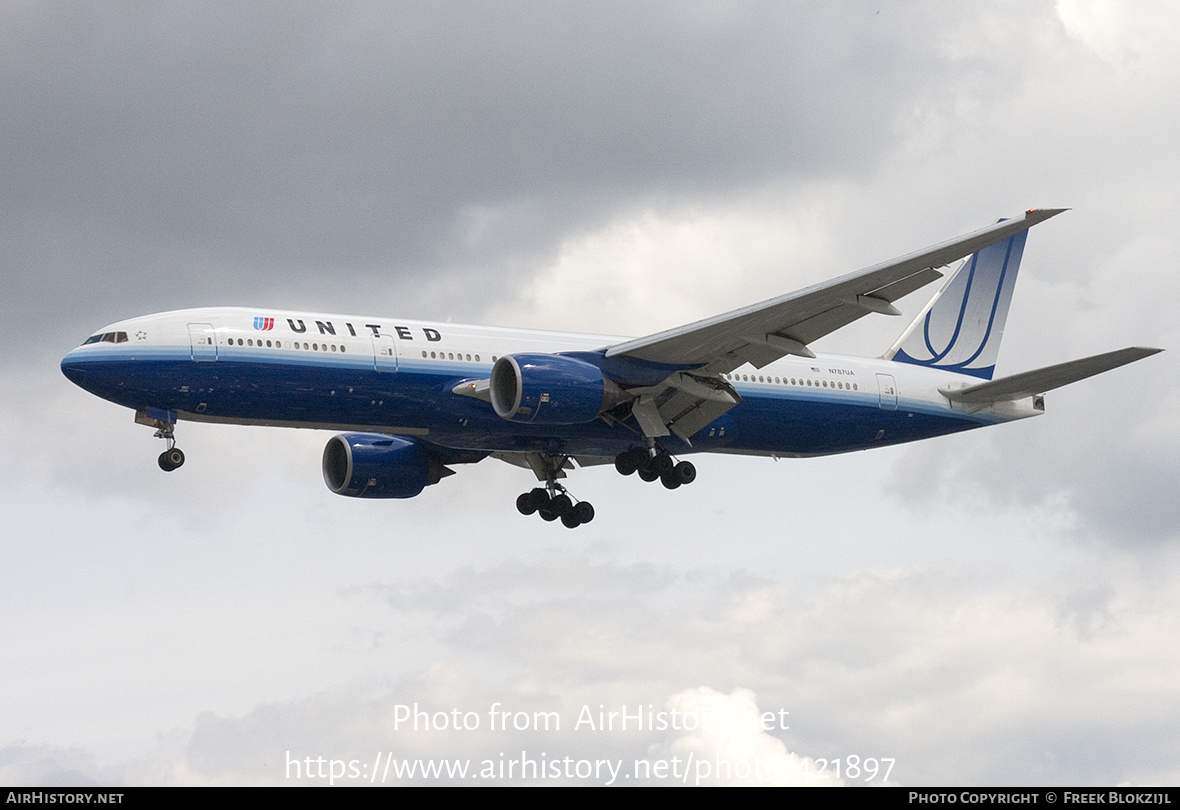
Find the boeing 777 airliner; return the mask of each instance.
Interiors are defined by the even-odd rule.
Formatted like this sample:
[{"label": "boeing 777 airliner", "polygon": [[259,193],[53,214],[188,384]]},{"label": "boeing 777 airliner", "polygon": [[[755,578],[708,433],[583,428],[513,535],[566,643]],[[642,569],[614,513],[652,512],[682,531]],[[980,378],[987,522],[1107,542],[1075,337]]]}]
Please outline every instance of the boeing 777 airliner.
[{"label": "boeing 777 airliner", "polygon": [[[178,420],[345,431],[329,440],[321,459],[325,482],[334,493],[361,498],[409,498],[454,472],[449,466],[494,457],[532,470],[541,485],[517,498],[518,511],[575,527],[595,516],[591,504],[574,499],[560,482],[574,466],[613,463],[619,472],[675,488],[695,480],[695,466],[679,457],[696,452],[792,457],[824,455],[907,442],[1037,415],[1044,411],[1044,392],[1155,354],[1159,348],[1129,348],[993,380],[994,367],[1028,228],[1064,210],[1033,210],[956,239],[816,286],[639,339],[430,323],[400,319],[239,308],[190,309],[135,318],[106,326],[62,359],[63,374],[84,389],[135,411],[136,422],[154,427],[167,444],[158,465],[167,472],[182,466],[185,457],[174,441]],[[807,345],[867,314],[899,315],[892,302],[944,276],[939,268],[962,262],[889,350],[879,358],[817,356]]]}]

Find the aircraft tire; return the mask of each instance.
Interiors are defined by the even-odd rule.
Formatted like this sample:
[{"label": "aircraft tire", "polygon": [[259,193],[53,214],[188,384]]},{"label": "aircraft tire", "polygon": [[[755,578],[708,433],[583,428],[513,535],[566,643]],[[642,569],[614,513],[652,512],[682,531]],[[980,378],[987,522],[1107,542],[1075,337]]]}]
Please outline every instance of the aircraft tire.
[{"label": "aircraft tire", "polygon": [[183,452],[177,448],[172,448],[171,450],[167,450],[160,455],[158,459],[158,463],[161,469],[167,472],[170,472],[182,466],[185,460]]},{"label": "aircraft tire", "polygon": [[516,501],[516,505],[519,512],[523,515],[530,515],[536,512],[538,508],[534,501],[533,494],[530,492],[519,495]]},{"label": "aircraft tire", "polygon": [[646,468],[650,465],[651,458],[646,448],[640,447],[634,447],[627,452],[631,465],[637,470],[642,470]]},{"label": "aircraft tire", "polygon": [[660,473],[651,468],[641,468],[639,471],[639,475],[642,480],[646,482],[653,482],[660,477]]},{"label": "aircraft tire", "polygon": [[549,508],[554,511],[560,518],[570,513],[573,507],[572,502],[568,495],[560,494],[553,498]]},{"label": "aircraft tire", "polygon": [[595,511],[592,505],[586,501],[582,501],[575,505],[573,510],[578,518],[580,523],[584,524],[592,521],[595,515]]},{"label": "aircraft tire", "polygon": [[667,452],[661,451],[653,458],[651,464],[652,468],[662,475],[674,468],[675,462]]},{"label": "aircraft tire", "polygon": [[615,464],[616,471],[622,475],[627,476],[632,475],[638,467],[633,463],[630,451],[626,451],[616,455]]},{"label": "aircraft tire", "polygon": [[673,468],[673,472],[681,485],[691,484],[695,480],[697,473],[694,465],[690,462],[686,461],[681,461]]},{"label": "aircraft tire", "polygon": [[675,489],[682,485],[674,468],[659,476],[664,487],[670,490]]},{"label": "aircraft tire", "polygon": [[561,516],[561,523],[567,528],[573,529],[582,524],[576,513],[571,511]]}]

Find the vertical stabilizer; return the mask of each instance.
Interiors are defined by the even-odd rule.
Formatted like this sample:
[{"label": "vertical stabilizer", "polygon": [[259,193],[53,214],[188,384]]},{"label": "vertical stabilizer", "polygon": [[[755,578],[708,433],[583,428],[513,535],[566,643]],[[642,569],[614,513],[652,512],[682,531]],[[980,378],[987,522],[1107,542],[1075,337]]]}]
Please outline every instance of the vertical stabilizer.
[{"label": "vertical stabilizer", "polygon": [[1028,231],[1020,231],[1006,240],[983,249],[969,257],[951,277],[885,355],[887,359],[967,374],[987,380],[992,378],[1007,315]]}]

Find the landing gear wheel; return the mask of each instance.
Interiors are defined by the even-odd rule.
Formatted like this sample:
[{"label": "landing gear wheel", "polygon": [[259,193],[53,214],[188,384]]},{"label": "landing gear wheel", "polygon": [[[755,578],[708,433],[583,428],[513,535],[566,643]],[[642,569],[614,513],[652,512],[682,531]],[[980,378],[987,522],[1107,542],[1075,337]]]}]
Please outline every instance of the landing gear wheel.
[{"label": "landing gear wheel", "polygon": [[158,459],[158,463],[161,469],[167,472],[170,472],[182,466],[185,460],[183,452],[177,448],[172,448],[162,453]]},{"label": "landing gear wheel", "polygon": [[651,459],[651,468],[661,475],[663,475],[673,469],[675,463],[671,456],[665,451],[661,451]]},{"label": "landing gear wheel", "polygon": [[595,513],[593,506],[589,502],[583,501],[571,506],[565,513],[561,515],[561,520],[564,526],[571,529],[583,524],[588,523],[593,520]]},{"label": "landing gear wheel", "polygon": [[536,488],[517,497],[516,503],[518,510],[522,515],[530,515],[546,507],[550,504],[550,497],[547,491],[543,488]]},{"label": "landing gear wheel", "polygon": [[580,523],[584,524],[592,521],[595,515],[595,511],[592,505],[586,501],[582,501],[574,506],[573,511]]},{"label": "landing gear wheel", "polygon": [[646,447],[635,447],[627,451],[631,464],[637,469],[643,469],[649,465],[651,458]]},{"label": "landing gear wheel", "polygon": [[696,479],[696,468],[691,462],[683,461],[675,465],[671,473],[678,481],[680,485],[684,485],[691,484]]},{"label": "landing gear wheel", "polygon": [[617,455],[615,461],[615,468],[621,475],[628,476],[634,473],[639,467],[633,461],[630,451],[626,451]]},{"label": "landing gear wheel", "polygon": [[653,482],[659,478],[660,478],[660,473],[654,469],[648,468],[641,468],[639,471],[639,475],[642,480],[646,482]]},{"label": "landing gear wheel", "polygon": [[564,493],[558,495],[553,498],[549,507],[557,516],[562,517],[570,513],[573,507],[572,501],[570,497]]},{"label": "landing gear wheel", "polygon": [[643,470],[649,466],[651,460],[646,448],[634,447],[617,455],[615,461],[615,468],[621,475],[628,476],[638,470]]}]

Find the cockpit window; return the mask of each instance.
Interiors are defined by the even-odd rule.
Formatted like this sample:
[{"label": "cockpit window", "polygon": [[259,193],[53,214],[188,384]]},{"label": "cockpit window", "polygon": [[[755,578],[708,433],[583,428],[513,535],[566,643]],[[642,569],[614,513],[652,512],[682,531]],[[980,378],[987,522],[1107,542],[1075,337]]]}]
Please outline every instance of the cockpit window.
[{"label": "cockpit window", "polygon": [[87,345],[100,342],[121,343],[128,342],[129,338],[125,331],[111,332],[94,335],[86,339],[82,345]]}]

